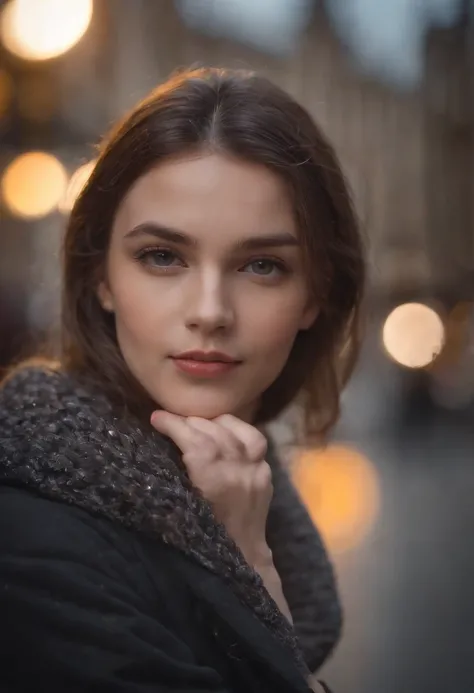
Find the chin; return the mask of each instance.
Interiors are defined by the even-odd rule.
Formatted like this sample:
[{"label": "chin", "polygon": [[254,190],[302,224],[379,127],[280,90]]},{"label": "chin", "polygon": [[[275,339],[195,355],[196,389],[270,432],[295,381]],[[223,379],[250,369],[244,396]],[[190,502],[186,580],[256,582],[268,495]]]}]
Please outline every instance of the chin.
[{"label": "chin", "polygon": [[216,418],[225,414],[233,414],[242,409],[236,403],[231,401],[227,398],[211,397],[206,398],[205,396],[196,397],[188,396],[189,397],[169,398],[160,398],[159,400],[162,408],[171,413],[184,417],[188,417],[192,416],[211,420]]},{"label": "chin", "polygon": [[232,413],[228,408],[209,405],[210,406],[195,405],[189,404],[187,405],[165,406],[164,409],[169,412],[184,417],[197,417],[210,420],[214,419],[222,415]]}]

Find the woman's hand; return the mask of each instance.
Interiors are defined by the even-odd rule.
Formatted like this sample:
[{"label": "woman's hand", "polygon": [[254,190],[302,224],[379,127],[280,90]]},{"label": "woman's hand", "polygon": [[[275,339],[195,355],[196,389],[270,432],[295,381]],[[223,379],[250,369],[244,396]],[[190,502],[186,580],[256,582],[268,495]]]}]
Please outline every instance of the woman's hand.
[{"label": "woman's hand", "polygon": [[273,492],[271,469],[265,460],[267,445],[265,437],[255,428],[231,415],[224,415],[212,420],[195,417],[183,417],[164,411],[155,411],[150,420],[155,429],[172,439],[181,450],[191,481],[211,504],[216,518],[225,525],[228,532],[240,548],[249,564],[255,567],[271,563],[271,553],[266,542],[265,532],[267,516]]}]

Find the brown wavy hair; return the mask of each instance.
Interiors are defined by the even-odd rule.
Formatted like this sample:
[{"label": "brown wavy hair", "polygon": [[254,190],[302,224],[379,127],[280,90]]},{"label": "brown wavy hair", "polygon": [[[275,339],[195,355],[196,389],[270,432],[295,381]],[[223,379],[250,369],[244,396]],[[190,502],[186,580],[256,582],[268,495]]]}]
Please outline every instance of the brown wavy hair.
[{"label": "brown wavy hair", "polygon": [[137,415],[148,415],[154,404],[129,372],[117,343],[112,316],[101,307],[95,290],[103,276],[113,220],[119,205],[134,182],[150,169],[169,157],[196,150],[217,151],[266,166],[283,179],[291,196],[295,216],[304,247],[308,283],[321,308],[312,328],[298,334],[284,371],[262,396],[257,424],[271,421],[298,397],[305,410],[306,434],[320,435],[334,423],[339,413],[340,392],[351,372],[359,344],[359,321],[365,269],[363,245],[347,185],[333,149],[307,112],[287,94],[268,80],[252,73],[213,68],[191,70],[177,74],[153,91],[114,127],[101,145],[94,171],[71,213],[65,237],[63,252],[63,283],[60,362],[64,368],[96,382],[112,399]]}]

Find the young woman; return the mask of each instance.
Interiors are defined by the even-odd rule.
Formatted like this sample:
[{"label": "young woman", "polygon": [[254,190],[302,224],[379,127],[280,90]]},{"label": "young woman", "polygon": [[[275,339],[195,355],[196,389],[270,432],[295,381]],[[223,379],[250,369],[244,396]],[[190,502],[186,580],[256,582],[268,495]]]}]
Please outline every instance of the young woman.
[{"label": "young woman", "polygon": [[213,69],[183,72],[152,93],[116,127],[102,147],[95,169],[72,213],[65,238],[61,357],[58,363],[22,366],[10,374],[0,391],[0,543],[1,681],[6,691],[237,693],[323,690],[309,675],[320,667],[340,635],[340,610],[332,570],[318,535],[267,441],[265,426],[293,402],[302,408],[307,436],[325,431],[337,416],[339,394],[354,359],[364,268],[361,241],[346,186],[332,149],[304,109],[270,82],[250,74]]}]

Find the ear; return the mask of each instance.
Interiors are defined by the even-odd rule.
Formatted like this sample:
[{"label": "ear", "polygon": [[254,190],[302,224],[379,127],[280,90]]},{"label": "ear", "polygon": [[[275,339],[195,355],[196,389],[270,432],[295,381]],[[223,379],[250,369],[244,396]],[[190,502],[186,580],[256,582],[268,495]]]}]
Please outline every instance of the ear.
[{"label": "ear", "polygon": [[97,296],[100,303],[102,307],[105,311],[113,313],[115,309],[112,294],[106,280],[104,280],[99,283],[97,290]]},{"label": "ear", "polygon": [[306,307],[302,315],[300,326],[300,330],[308,330],[314,323],[320,312],[320,307],[316,303],[310,302]]}]

